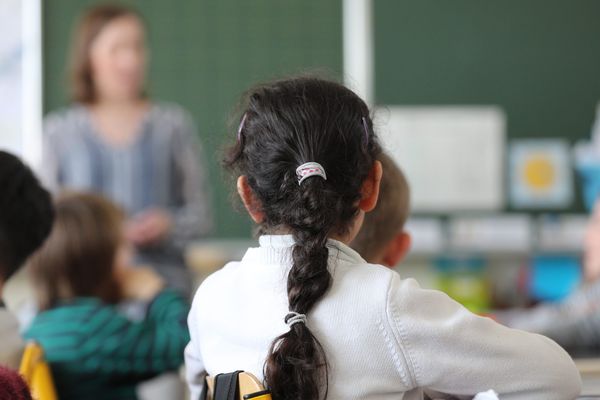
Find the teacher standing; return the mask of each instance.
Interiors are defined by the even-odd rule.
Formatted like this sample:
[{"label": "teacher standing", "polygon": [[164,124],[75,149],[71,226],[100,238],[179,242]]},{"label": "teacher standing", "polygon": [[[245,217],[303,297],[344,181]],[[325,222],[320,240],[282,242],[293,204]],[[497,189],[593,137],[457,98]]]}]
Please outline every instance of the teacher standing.
[{"label": "teacher standing", "polygon": [[149,98],[144,86],[147,62],[146,31],[141,16],[127,7],[112,5],[101,5],[90,9],[83,15],[74,33],[70,69],[72,106],[52,113],[44,120],[44,156],[42,176],[47,186],[54,192],[64,189],[86,190],[102,194],[122,206],[128,216],[126,235],[136,248],[139,262],[153,266],[166,280],[169,285],[188,293],[191,289],[182,254],[186,244],[196,237],[209,233],[212,226],[212,214],[200,146],[193,122],[188,113],[177,105],[158,103]]}]

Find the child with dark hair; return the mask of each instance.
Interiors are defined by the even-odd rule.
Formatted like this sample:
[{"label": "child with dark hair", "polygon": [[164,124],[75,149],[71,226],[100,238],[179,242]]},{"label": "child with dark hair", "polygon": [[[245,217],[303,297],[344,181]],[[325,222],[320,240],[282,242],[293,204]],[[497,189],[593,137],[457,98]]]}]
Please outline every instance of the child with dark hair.
[{"label": "child with dark hair", "polygon": [[388,154],[382,153],[379,158],[382,165],[383,173],[380,185],[380,192],[376,207],[370,212],[365,215],[363,224],[358,234],[351,243],[351,247],[359,253],[368,263],[380,264],[391,268],[395,267],[410,249],[411,239],[410,235],[403,229],[410,212],[409,186],[403,173]]},{"label": "child with dark hair", "polygon": [[[177,369],[183,363],[183,350],[189,339],[185,318],[188,311],[186,301],[177,293],[163,288],[165,284],[160,277],[149,269],[128,267],[129,244],[125,239],[123,213],[112,203],[97,195],[72,193],[62,196],[55,203],[56,219],[52,232],[42,247],[30,260],[31,273],[39,296],[40,312],[24,335],[40,344],[50,365],[58,394],[61,400],[76,399],[137,399],[135,385],[160,373]],[[150,302],[145,318],[140,321],[132,321],[120,313],[115,305],[126,298]]]},{"label": "child with dark hair", "polygon": [[237,189],[249,214],[260,228],[259,248],[250,248],[240,262],[232,262],[206,279],[197,291],[188,320],[191,340],[186,349],[186,365],[192,400],[198,397],[205,372],[211,375],[243,369],[263,378],[276,400],[422,399],[424,389],[463,397],[494,388],[503,399],[555,400],[573,398],[580,392],[580,377],[570,357],[547,337],[507,328],[488,318],[476,316],[441,292],[421,289],[413,279],[402,279],[391,269],[368,263],[348,245],[359,231],[366,213],[376,208],[382,171],[381,152],[367,106],[356,94],[339,84],[308,77],[278,81],[250,91],[236,141],[227,154],[225,164],[238,176]]},{"label": "child with dark hair", "polygon": [[[15,156],[0,150],[0,298],[4,284],[11,277],[30,255],[34,251],[40,246],[50,231],[53,217],[52,205],[49,193],[43,189],[30,169],[26,166]],[[7,365],[13,368],[17,368],[23,349],[23,344],[18,331],[18,323],[15,317],[11,314],[0,303],[0,365]],[[15,372],[7,368],[0,368],[0,398],[23,399],[30,399],[29,392],[24,382]]]},{"label": "child with dark hair", "polygon": [[0,150],[0,285],[10,278],[30,255],[40,246],[51,230],[53,214],[50,195],[40,184],[30,169],[26,166],[15,156]]}]

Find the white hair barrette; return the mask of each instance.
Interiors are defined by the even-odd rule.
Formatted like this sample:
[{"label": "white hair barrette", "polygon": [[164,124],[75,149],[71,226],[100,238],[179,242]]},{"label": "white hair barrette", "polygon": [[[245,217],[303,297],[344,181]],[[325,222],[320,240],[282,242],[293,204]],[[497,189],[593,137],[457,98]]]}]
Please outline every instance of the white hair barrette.
[{"label": "white hair barrette", "polygon": [[314,176],[319,176],[325,180],[327,180],[325,170],[319,163],[313,162],[308,162],[299,166],[296,170],[298,181],[299,186],[305,179]]}]

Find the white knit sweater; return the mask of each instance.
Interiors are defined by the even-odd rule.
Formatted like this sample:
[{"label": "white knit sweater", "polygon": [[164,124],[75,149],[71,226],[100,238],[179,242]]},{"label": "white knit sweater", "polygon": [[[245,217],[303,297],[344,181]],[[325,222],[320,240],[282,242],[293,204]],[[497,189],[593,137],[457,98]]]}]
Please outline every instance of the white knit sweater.
[{"label": "white knit sweater", "polygon": [[[576,368],[568,354],[547,337],[507,328],[487,318],[476,316],[441,292],[422,289],[413,279],[401,279],[397,273],[381,266],[368,264],[354,251],[342,243],[329,240],[330,268],[333,278],[331,288],[308,315],[307,325],[325,348],[329,369],[329,387],[328,400],[350,400],[422,399],[424,389],[468,397],[493,388],[503,400],[563,400],[576,398],[580,390],[581,381]],[[273,339],[288,330],[283,318],[288,312],[286,277],[291,264],[292,236],[261,236],[259,248],[250,248],[240,262],[232,262],[206,279],[196,293],[188,321],[191,337],[185,356],[191,399],[198,399],[203,375],[242,370],[249,371],[261,378],[266,355]]]}]

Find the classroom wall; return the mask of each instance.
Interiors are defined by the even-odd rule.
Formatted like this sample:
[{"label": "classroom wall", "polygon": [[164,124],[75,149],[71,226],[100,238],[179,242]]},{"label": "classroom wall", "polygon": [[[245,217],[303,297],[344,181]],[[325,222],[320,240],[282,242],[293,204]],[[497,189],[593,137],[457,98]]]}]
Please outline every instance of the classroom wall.
[{"label": "classroom wall", "polygon": [[[502,2],[413,0],[373,0],[375,62],[375,102],[379,105],[478,105],[499,105],[507,112],[507,138],[567,138],[570,142],[588,138],[596,105],[600,97],[600,25],[596,22],[600,11],[600,2],[593,0],[506,0]],[[216,235],[220,237],[248,236],[251,228],[245,215],[232,211],[230,198],[233,185],[222,172],[219,163],[222,148],[233,135],[236,123],[226,123],[241,93],[255,82],[317,68],[335,78],[342,77],[342,1],[292,0],[283,2],[274,0],[180,0],[173,2],[154,0],[130,0],[124,2],[138,7],[150,26],[151,67],[149,73],[150,94],[156,99],[176,102],[187,108],[196,119],[208,159],[217,221]],[[67,104],[64,68],[70,33],[76,16],[95,0],[53,0],[43,2],[44,112]],[[583,211],[577,179],[576,200],[571,209],[558,211]]]},{"label": "classroom wall", "polygon": [[[149,93],[157,100],[177,102],[189,110],[196,120],[206,156],[210,162],[209,173],[214,190],[213,197],[216,213],[216,237],[248,237],[252,228],[245,214],[233,211],[230,200],[233,183],[222,173],[219,163],[222,147],[234,137],[235,122],[229,127],[226,123],[241,93],[254,83],[308,70],[317,70],[331,77],[341,79],[342,63],[342,29],[341,0],[330,1],[308,0],[183,0],[171,1],[151,0],[123,1],[137,7],[150,26],[150,50]],[[65,62],[71,30],[76,16],[88,6],[97,2],[86,0],[51,0],[43,3],[44,93],[44,113],[68,104],[65,80]]]},{"label": "classroom wall", "polygon": [[[507,112],[507,138],[566,138],[570,143],[589,137],[596,107],[600,97],[600,2],[593,0],[514,0],[492,1],[464,0],[441,1],[431,0],[374,0],[375,71],[375,96],[377,105],[499,105]],[[583,211],[578,183],[577,188],[577,200],[571,209],[558,211]]]}]

